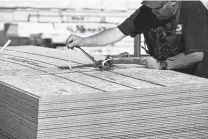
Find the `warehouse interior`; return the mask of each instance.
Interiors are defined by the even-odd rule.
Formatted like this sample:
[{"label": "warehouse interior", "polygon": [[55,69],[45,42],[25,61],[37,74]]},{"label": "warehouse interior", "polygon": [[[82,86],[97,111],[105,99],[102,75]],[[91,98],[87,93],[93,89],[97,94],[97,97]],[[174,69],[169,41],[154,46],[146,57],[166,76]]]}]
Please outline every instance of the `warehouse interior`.
[{"label": "warehouse interior", "polygon": [[[83,37],[90,36],[108,28],[114,27],[121,23],[133,12],[141,5],[141,1],[135,0],[119,0],[115,1],[105,0],[96,0],[96,2],[93,0],[64,0],[60,1],[56,0],[48,1],[50,0],[32,0],[28,1],[20,0],[1,0],[0,9],[0,13],[1,17],[0,21],[1,33],[1,38],[0,43],[2,46],[9,37],[12,40],[11,45],[15,46],[20,45],[31,45],[44,46],[54,48],[65,45],[65,41],[67,37],[71,34],[77,34],[83,36]],[[122,52],[126,51],[132,54],[134,53],[133,45],[134,41],[130,36],[122,41],[116,44],[103,48],[94,48],[88,51],[92,54],[101,54],[105,55],[110,54],[114,55]]]},{"label": "warehouse interior", "polygon": [[[20,0],[1,0],[0,7],[0,17],[1,15],[0,24],[1,34],[0,41],[0,45],[3,45],[8,38],[12,39],[11,45],[15,46],[20,45],[31,45],[44,46],[52,48],[57,48],[60,46],[64,46],[66,38],[71,34],[77,34],[83,37],[90,36],[108,28],[114,27],[120,24],[136,10],[141,4],[142,0],[117,0],[113,1],[109,0],[96,0],[96,2],[93,0],[64,0],[60,1],[56,0],[48,1],[50,0],[32,0],[28,1]],[[101,54],[106,55],[110,54],[115,55],[126,51],[133,55],[137,50],[134,49],[134,38],[128,37],[120,42],[111,45],[107,47],[97,48],[88,48],[91,54],[99,55]],[[144,47],[144,40],[142,35],[139,44]],[[140,49],[139,54],[144,55],[147,53],[142,49]],[[201,1],[206,5],[207,5],[207,1]]]},{"label": "warehouse interior", "polygon": [[[72,50],[66,48],[66,40],[72,33],[84,37],[90,36],[104,30],[118,26],[136,10],[141,6],[142,0],[0,0],[0,139],[118,139],[208,139],[208,79],[166,69],[154,69],[148,68],[140,59],[148,57],[146,52],[142,47],[145,45],[143,35],[138,35],[134,38],[130,37],[125,38],[119,42],[111,44],[105,47],[77,47]],[[208,1],[202,1],[205,6],[208,7]]]}]

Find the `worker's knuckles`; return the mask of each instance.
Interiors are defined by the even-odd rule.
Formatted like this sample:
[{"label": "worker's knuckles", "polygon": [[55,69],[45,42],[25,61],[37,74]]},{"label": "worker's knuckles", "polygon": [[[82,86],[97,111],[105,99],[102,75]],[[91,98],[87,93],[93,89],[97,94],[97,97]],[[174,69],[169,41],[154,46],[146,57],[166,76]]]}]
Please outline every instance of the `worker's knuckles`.
[{"label": "worker's knuckles", "polygon": [[69,37],[68,39],[67,37],[66,44],[69,44],[73,42],[73,38]]},{"label": "worker's knuckles", "polygon": [[72,43],[75,38],[75,36],[73,34],[69,36],[66,40],[66,44]]},{"label": "worker's knuckles", "polygon": [[73,49],[74,47],[75,46],[68,44],[70,45],[67,45],[68,50],[69,49]]},{"label": "worker's knuckles", "polygon": [[75,46],[78,46],[78,43],[76,42],[72,42],[74,43],[70,43],[67,45],[68,49],[72,49],[73,50]]}]

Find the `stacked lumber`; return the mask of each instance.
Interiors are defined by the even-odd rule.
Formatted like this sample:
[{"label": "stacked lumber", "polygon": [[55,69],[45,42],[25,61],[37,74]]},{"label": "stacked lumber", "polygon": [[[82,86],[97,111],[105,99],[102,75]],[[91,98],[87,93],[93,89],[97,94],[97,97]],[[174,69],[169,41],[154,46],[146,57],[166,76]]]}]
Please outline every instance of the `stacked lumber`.
[{"label": "stacked lumber", "polygon": [[[106,138],[110,139],[119,138],[176,138],[208,138],[208,114],[207,91],[208,87],[206,86],[197,85],[193,87],[193,85],[185,85],[179,89],[175,87],[165,88],[161,90],[161,88],[145,89],[140,89],[134,92],[130,91],[103,93],[92,94],[74,95],[67,97],[66,96],[57,98],[53,97],[49,98],[43,98],[40,103],[39,115],[38,138],[50,139],[53,138],[74,138],[78,139],[85,138]],[[199,93],[200,90],[204,93]]]},{"label": "stacked lumber", "polygon": [[3,131],[2,136],[4,135],[10,139],[17,138],[25,139],[32,138],[36,138],[37,136],[36,131],[37,133],[38,116],[37,118],[38,112],[38,101],[39,101],[38,97],[19,89],[1,82],[0,85],[0,112],[0,129]]},{"label": "stacked lumber", "polygon": [[[8,48],[0,53],[0,138],[5,139],[63,139],[74,138],[78,139],[95,138],[173,138],[208,138],[208,80],[184,74],[171,71],[163,71],[146,69],[139,65],[125,65],[119,64],[113,69],[109,71],[99,71],[94,68],[89,66],[92,63],[79,51],[66,51],[30,46]],[[69,59],[74,71],[68,69]],[[105,59],[101,55],[94,58],[97,59]]]}]

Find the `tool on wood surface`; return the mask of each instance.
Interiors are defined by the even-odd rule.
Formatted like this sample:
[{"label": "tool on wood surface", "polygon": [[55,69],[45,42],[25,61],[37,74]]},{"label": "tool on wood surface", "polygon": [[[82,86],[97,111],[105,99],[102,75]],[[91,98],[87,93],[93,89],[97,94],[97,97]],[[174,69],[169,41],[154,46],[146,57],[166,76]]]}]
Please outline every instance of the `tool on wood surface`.
[{"label": "tool on wood surface", "polygon": [[101,70],[108,70],[112,68],[117,61],[121,61],[123,60],[127,61],[132,60],[138,60],[136,59],[140,60],[140,57],[130,57],[129,53],[127,52],[123,52],[125,53],[122,53],[116,56],[112,56],[108,55],[105,59],[106,60],[99,60],[98,63],[98,68]]},{"label": "tool on wood surface", "polygon": [[113,66],[112,60],[109,58],[107,56],[105,60],[101,60],[97,61],[93,58],[95,57],[93,57],[84,50],[79,46],[74,46],[79,49],[95,64],[95,68],[96,67],[100,70],[106,70],[111,69],[109,68]]},{"label": "tool on wood surface", "polygon": [[[74,46],[77,48],[81,50],[95,65],[95,67],[102,71],[104,70],[108,70],[112,68],[114,64],[114,61],[119,60],[132,60],[141,59],[138,57],[130,57],[129,53],[126,52],[122,53],[115,57],[115,56],[113,57],[109,55],[104,59],[106,60],[99,60],[97,61],[89,54],[79,46]],[[72,70],[72,67],[70,66],[70,62],[69,65],[70,70]]]},{"label": "tool on wood surface", "polygon": [[4,50],[11,42],[11,40],[9,39],[0,50],[0,52]]}]

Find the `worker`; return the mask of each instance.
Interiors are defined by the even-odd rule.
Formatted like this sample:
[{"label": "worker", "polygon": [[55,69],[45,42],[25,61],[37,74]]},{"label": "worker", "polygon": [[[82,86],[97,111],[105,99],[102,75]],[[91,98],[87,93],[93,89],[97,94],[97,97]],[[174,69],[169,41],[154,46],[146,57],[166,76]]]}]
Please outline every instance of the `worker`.
[{"label": "worker", "polygon": [[70,35],[66,41],[66,44],[68,48],[72,49],[76,46],[103,46],[117,42],[128,36],[134,37],[139,34],[143,34],[145,39],[146,48],[145,49],[150,56],[142,59],[142,61],[146,63],[147,68],[154,69],[169,70],[173,70],[202,77],[208,78],[208,36],[208,22],[207,18],[208,14],[207,9],[201,1],[147,1],[142,1],[142,6],[138,9],[129,17],[122,23],[116,27],[108,29],[92,36],[87,37],[83,38],[74,34]]}]

